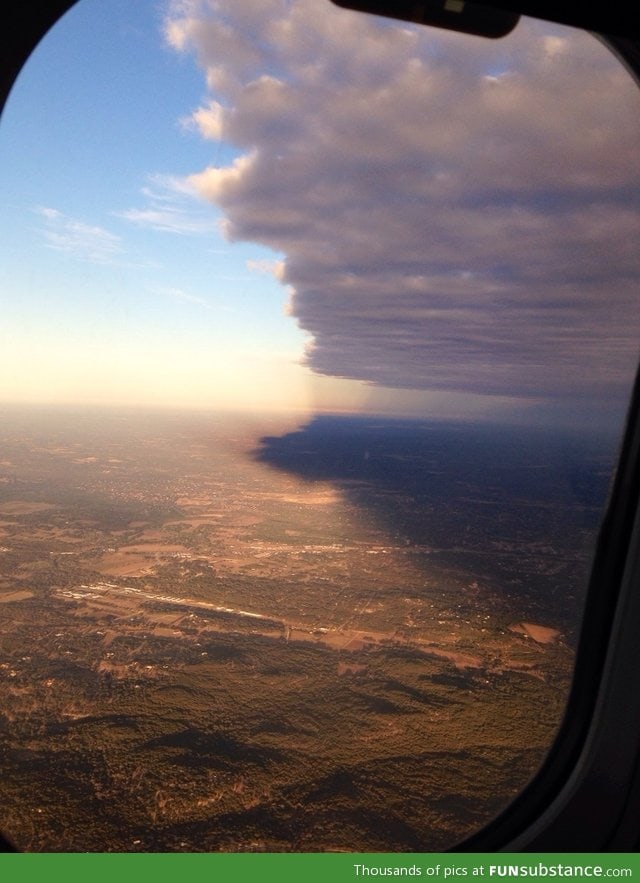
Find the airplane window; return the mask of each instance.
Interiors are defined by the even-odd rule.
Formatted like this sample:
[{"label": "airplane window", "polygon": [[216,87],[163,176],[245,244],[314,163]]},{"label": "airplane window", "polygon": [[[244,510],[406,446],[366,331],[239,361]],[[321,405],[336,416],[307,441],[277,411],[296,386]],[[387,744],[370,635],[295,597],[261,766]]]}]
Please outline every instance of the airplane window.
[{"label": "airplane window", "polygon": [[47,35],[16,82],[0,129],[3,324],[0,443],[0,661],[1,829],[24,851],[427,851],[448,848],[485,825],[517,795],[541,766],[563,718],[593,552],[609,491],[638,355],[638,90],[617,60],[589,34],[529,19],[498,41],[369,17],[310,0],[81,1]]}]

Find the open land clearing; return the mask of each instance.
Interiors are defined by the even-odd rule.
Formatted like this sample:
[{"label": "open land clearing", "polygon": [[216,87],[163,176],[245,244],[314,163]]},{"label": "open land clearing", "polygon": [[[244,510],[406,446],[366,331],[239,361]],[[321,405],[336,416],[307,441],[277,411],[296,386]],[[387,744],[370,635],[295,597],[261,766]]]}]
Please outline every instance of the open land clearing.
[{"label": "open land clearing", "polygon": [[[237,633],[246,629],[249,621],[251,634],[292,643],[303,641],[347,654],[366,650],[373,651],[383,648],[409,648],[417,653],[449,660],[458,670],[477,669],[492,673],[510,671],[518,671],[537,677],[545,677],[536,665],[542,661],[539,656],[527,659],[522,658],[523,650],[522,642],[510,640],[506,633],[499,642],[487,636],[485,646],[477,645],[482,652],[475,655],[455,649],[455,645],[465,643],[458,633],[451,633],[450,641],[444,641],[441,633],[435,632],[430,638],[411,636],[398,629],[382,632],[344,627],[328,627],[318,624],[307,626],[266,614],[225,607],[198,600],[160,595],[127,586],[99,583],[59,591],[59,595],[74,602],[74,612],[79,617],[91,617],[105,613],[122,618],[121,629],[132,631],[131,620],[135,618],[137,629],[182,639],[201,639],[211,632]],[[522,623],[521,628],[512,626],[511,631],[532,637],[538,644],[548,644],[559,637],[558,630]],[[11,600],[22,600],[32,593],[13,593]],[[356,664],[357,670],[366,670],[366,665]],[[194,631],[194,620],[197,615],[198,625]],[[466,646],[472,646],[469,635]],[[173,608],[173,612],[167,613],[166,608]]]}]

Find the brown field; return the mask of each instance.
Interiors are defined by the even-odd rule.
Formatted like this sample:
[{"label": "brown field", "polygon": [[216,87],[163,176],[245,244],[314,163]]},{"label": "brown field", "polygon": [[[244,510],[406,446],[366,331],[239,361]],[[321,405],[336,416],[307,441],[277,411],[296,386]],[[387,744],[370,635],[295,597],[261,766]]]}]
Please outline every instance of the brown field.
[{"label": "brown field", "polygon": [[11,501],[9,502],[0,503],[0,514],[7,515],[23,516],[46,511],[51,509],[56,508],[55,504],[44,502]]},{"label": "brown field", "polygon": [[0,604],[22,601],[32,597],[34,593],[27,590],[18,590],[16,591],[0,591]]},{"label": "brown field", "polygon": [[539,644],[550,644],[559,639],[561,632],[557,629],[532,623],[522,622],[509,627],[511,630],[529,637]]}]

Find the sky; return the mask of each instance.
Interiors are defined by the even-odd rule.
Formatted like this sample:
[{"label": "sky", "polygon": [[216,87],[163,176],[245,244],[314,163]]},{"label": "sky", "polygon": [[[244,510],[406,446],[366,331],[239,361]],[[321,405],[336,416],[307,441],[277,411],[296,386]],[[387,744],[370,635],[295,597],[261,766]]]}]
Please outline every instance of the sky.
[{"label": "sky", "polygon": [[42,41],[19,77],[0,122],[0,301],[0,401],[79,402],[237,409],[383,413],[442,418],[604,421],[623,414],[638,356],[640,92],[620,63],[592,35],[526,19],[498,42],[351,13],[320,0],[80,0]]}]

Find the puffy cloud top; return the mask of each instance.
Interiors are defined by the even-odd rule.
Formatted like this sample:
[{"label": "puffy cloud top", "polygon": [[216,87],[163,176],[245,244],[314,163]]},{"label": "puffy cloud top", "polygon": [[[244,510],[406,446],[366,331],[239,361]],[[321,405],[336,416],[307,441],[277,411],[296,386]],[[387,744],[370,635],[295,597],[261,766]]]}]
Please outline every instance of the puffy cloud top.
[{"label": "puffy cloud top", "polygon": [[203,137],[235,145],[237,158],[224,168],[212,166],[190,176],[188,183],[222,210],[230,239],[257,241],[285,255],[280,277],[292,289],[290,312],[312,337],[306,359],[315,372],[393,387],[523,396],[617,396],[634,371],[640,329],[639,288],[640,263],[638,195],[640,94],[621,64],[590,35],[540,23],[523,22],[510,37],[498,42],[395,23],[341,10],[318,0],[184,0],[174,5],[166,25],[167,40],[178,50],[194,52],[205,73],[210,97],[191,117]]}]

